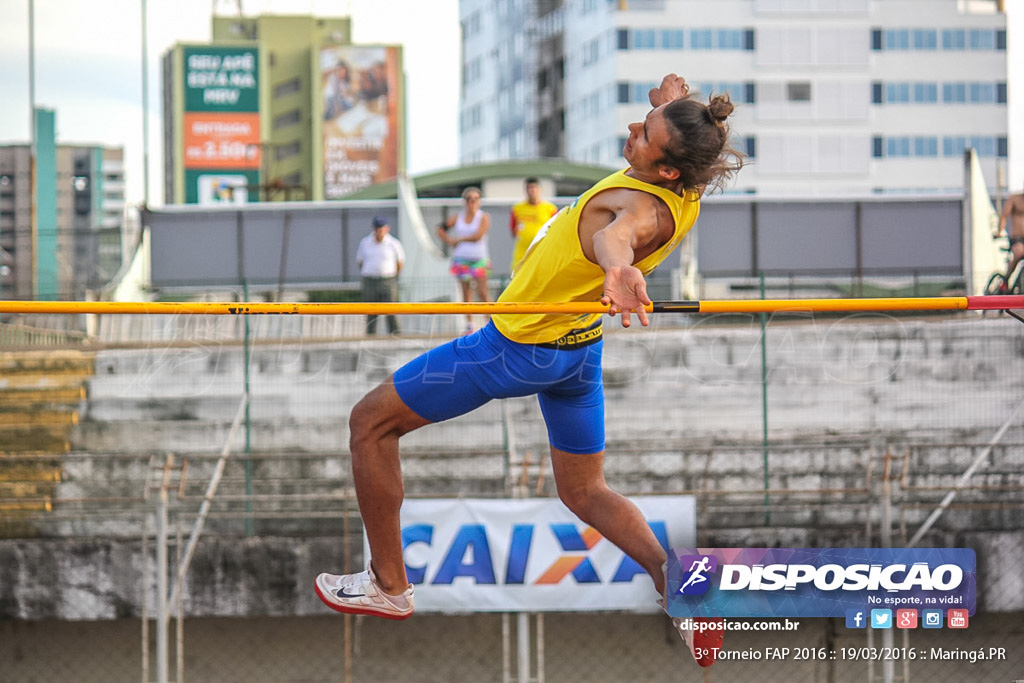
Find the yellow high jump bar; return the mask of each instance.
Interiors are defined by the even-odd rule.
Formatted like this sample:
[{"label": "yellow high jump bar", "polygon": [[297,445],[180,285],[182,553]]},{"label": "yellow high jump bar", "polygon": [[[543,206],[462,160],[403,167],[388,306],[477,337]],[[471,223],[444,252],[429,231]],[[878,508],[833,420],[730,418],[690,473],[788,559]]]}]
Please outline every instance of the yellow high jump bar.
[{"label": "yellow high jump bar", "polygon": [[[165,315],[189,314],[206,315],[351,315],[426,314],[580,314],[607,313],[608,307],[596,302],[488,302],[397,302],[375,303],[356,302],[338,303],[234,302],[121,302],[99,301],[12,301],[0,301],[0,313],[17,314],[132,314]],[[699,301],[657,301],[646,308],[650,312],[702,313],[848,312],[961,310],[1001,310],[1024,309],[1024,295],[1000,295],[992,296],[801,299],[717,300]]]}]

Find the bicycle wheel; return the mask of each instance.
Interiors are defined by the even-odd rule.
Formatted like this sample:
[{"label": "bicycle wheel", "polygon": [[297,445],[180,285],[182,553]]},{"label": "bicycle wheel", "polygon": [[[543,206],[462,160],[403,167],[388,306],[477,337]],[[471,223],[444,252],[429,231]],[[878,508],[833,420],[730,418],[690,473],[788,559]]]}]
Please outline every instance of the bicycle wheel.
[{"label": "bicycle wheel", "polygon": [[984,292],[987,295],[997,295],[1007,293],[1007,285],[1005,276],[1000,273],[993,273],[990,277],[986,285]]},{"label": "bicycle wheel", "polygon": [[1019,267],[1017,275],[1012,286],[1009,287],[1008,293],[1017,294],[1024,294],[1024,267]]}]

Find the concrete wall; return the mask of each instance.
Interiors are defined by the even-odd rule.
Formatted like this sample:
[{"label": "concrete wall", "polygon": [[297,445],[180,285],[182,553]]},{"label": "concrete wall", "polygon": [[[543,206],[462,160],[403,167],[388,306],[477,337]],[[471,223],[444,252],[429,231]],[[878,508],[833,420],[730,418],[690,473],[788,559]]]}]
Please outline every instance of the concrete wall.
[{"label": "concrete wall", "polygon": [[[854,319],[776,320],[768,326],[768,444],[763,443],[760,327],[755,320],[694,320],[682,328],[663,324],[647,331],[608,331],[605,370],[609,446],[605,465],[611,485],[628,494],[687,492],[698,496],[699,542],[710,547],[878,545],[886,467],[895,517],[893,545],[909,537],[976,458],[985,456],[975,476],[924,541],[925,545],[975,547],[979,554],[980,600],[984,610],[1024,610],[1024,586],[1018,569],[1023,561],[1024,412],[1010,419],[1024,382],[1024,326],[1007,318],[896,319],[864,315]],[[142,550],[143,520],[153,533],[152,467],[170,453],[188,464],[183,500],[172,497],[171,514],[187,534],[239,403],[243,383],[242,354],[237,347],[197,342],[191,346],[101,351],[73,432],[54,511],[31,518],[36,537],[0,541],[0,618],[94,620],[139,615],[145,581],[152,587],[152,547]],[[354,401],[401,363],[438,340],[398,339],[310,345],[269,344],[253,349],[249,476],[245,471],[245,429],[239,433],[184,595],[189,616],[311,615],[321,610],[308,586],[317,571],[362,563],[360,533],[349,476],[347,415]],[[407,495],[504,496],[521,475],[532,495],[554,495],[549,467],[536,465],[547,449],[544,428],[533,398],[492,403],[469,415],[415,432],[403,440]],[[255,488],[248,514],[256,519],[252,538],[244,527],[246,476]],[[1005,425],[998,444],[986,446]]]}]

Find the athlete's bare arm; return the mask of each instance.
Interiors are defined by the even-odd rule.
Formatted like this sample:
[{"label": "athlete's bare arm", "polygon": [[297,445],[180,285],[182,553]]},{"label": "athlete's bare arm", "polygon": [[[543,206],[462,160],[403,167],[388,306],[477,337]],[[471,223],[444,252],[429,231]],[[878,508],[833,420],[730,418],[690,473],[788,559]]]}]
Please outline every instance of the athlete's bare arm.
[{"label": "athlete's bare arm", "polygon": [[609,306],[609,315],[621,315],[622,326],[629,327],[631,323],[631,310],[635,312],[642,325],[649,325],[645,306],[651,303],[646,291],[646,284],[643,273],[633,265],[645,258],[669,240],[674,232],[673,218],[667,206],[657,198],[649,193],[622,188],[605,191],[592,198],[584,208],[580,220],[579,234],[581,246],[587,259],[600,266],[605,273],[604,293],[600,302]]}]

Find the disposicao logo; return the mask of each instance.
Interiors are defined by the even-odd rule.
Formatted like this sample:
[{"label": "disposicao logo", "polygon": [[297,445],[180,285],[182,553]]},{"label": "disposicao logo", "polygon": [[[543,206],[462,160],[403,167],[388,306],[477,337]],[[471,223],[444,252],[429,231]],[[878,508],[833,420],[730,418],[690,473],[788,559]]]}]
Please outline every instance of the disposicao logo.
[{"label": "disposicao logo", "polygon": [[[892,616],[884,626],[874,618],[901,609],[913,610],[958,608],[966,615],[974,614],[976,598],[976,558],[973,550],[960,548],[945,549],[869,548],[832,549],[760,548],[698,549],[673,549],[670,554],[667,574],[670,615],[679,617],[706,616],[746,617],[834,616],[850,618],[858,613],[871,617],[870,625],[875,628],[892,628]],[[864,627],[854,618],[854,628]]]},{"label": "disposicao logo", "polygon": [[678,557],[680,564],[685,570],[682,583],[677,592],[681,595],[701,595],[706,593],[711,584],[709,576],[717,570],[718,560],[714,555],[689,555]]}]

